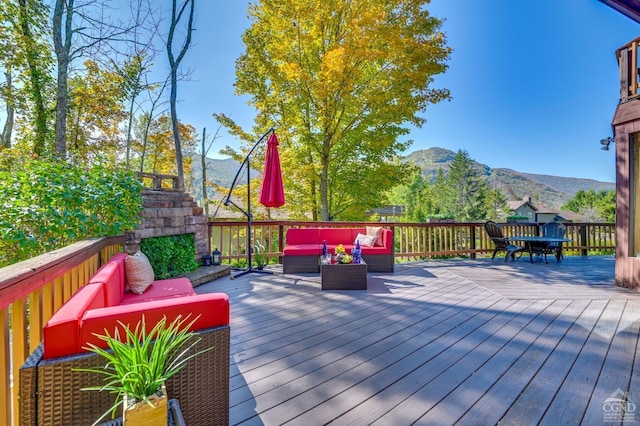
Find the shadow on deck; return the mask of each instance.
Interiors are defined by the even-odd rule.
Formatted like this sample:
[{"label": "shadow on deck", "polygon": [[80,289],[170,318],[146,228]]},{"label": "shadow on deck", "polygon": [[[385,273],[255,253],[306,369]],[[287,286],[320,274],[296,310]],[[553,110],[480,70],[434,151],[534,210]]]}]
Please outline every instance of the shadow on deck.
[{"label": "shadow on deck", "polygon": [[597,424],[634,420],[635,412],[613,412],[610,397],[619,408],[621,399],[640,403],[640,358],[637,354],[640,325],[640,293],[613,286],[614,257],[569,257],[562,263],[505,262],[496,259],[427,261],[398,265],[395,274],[369,274],[369,290],[349,291],[321,291],[318,275],[249,274],[233,281],[225,277],[197,287],[196,292],[221,291],[229,295],[231,302],[231,424],[248,424],[464,424],[563,424],[570,423]]}]

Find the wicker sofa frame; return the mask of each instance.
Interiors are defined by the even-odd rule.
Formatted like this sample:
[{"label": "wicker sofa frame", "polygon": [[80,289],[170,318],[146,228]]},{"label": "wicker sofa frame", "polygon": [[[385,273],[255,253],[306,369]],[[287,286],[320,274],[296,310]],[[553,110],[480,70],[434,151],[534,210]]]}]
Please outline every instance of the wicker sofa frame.
[{"label": "wicker sofa frame", "polygon": [[[104,382],[100,374],[75,371],[73,369],[97,367],[104,364],[104,359],[93,353],[88,353],[51,359],[43,359],[43,347],[41,343],[20,368],[19,381],[20,390],[19,395],[20,424],[25,426],[56,425],[91,425],[98,419],[112,406],[115,396],[107,392],[89,391],[81,391],[82,388],[99,385]],[[186,367],[166,383],[168,396],[178,400],[186,424],[190,426],[221,425],[229,425],[229,389],[230,329],[227,325],[196,331],[201,340],[191,351],[213,348],[189,360]],[[111,417],[107,416],[102,421],[108,421]]]},{"label": "wicker sofa frame", "polygon": [[[304,256],[294,255],[286,256],[283,256],[283,273],[287,274],[296,273],[320,273],[320,256]],[[394,272],[394,255],[393,252],[391,254],[375,255],[362,255],[362,258],[367,265],[369,272]]]}]

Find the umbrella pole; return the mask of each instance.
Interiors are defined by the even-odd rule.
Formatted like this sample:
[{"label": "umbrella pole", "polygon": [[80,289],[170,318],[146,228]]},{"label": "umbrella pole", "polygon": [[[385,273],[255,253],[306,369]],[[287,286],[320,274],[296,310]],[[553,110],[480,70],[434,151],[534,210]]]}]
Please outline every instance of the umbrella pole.
[{"label": "umbrella pole", "polygon": [[[247,233],[246,240],[248,264],[248,268],[229,278],[234,279],[240,276],[250,273],[260,273],[273,274],[273,271],[253,269],[252,264],[252,247],[251,243],[252,233],[251,199],[250,182],[250,157],[253,152],[260,142],[262,142],[267,135],[274,131],[272,127],[264,134],[260,138],[254,145],[245,158],[240,167],[229,190],[229,192],[224,203],[224,205],[232,204],[247,217]],[[247,210],[245,211],[230,200],[231,194],[234,187],[236,186],[239,175],[246,162],[247,170],[247,190],[248,194],[247,201]]]}]

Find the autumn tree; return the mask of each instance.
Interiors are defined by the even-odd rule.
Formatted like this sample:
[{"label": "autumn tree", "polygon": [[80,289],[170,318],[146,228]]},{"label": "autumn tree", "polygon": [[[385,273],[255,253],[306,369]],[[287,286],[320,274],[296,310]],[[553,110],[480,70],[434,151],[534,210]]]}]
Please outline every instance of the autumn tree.
[{"label": "autumn tree", "polygon": [[357,1],[336,0],[325,2],[306,0],[287,0],[276,2],[259,2],[249,5],[249,15],[253,22],[243,35],[246,51],[236,62],[236,90],[239,95],[250,95],[250,104],[258,110],[255,133],[260,134],[272,126],[276,126],[281,145],[281,159],[287,192],[292,194],[288,208],[308,209],[314,219],[361,218],[363,207],[380,205],[384,190],[402,181],[405,175],[403,163],[393,163],[398,152],[407,148],[411,142],[401,138],[409,132],[407,125],[422,126],[425,120],[421,115],[428,105],[449,98],[448,89],[432,89],[433,77],[445,71],[450,50],[440,29],[441,22],[426,10],[427,0]]},{"label": "autumn tree", "polygon": [[111,164],[115,164],[117,159],[123,151],[123,140],[120,127],[126,116],[124,105],[126,93],[123,89],[125,81],[120,73],[100,68],[95,61],[90,60],[85,62],[85,73],[75,75],[69,79],[69,91],[70,98],[67,117],[67,148],[69,155],[76,159],[91,163],[98,158],[107,159]]},{"label": "autumn tree", "polygon": [[[145,149],[145,163],[143,171],[155,173],[170,174],[176,174],[176,157],[173,133],[173,126],[171,117],[165,114],[151,121],[148,132],[147,141]],[[191,173],[191,161],[197,149],[197,136],[195,128],[189,124],[178,123],[182,145],[182,149],[185,155],[184,166],[185,173]],[[132,141],[132,164],[140,160],[141,154],[143,147],[139,139]],[[146,123],[143,122],[141,128],[146,127]]]}]

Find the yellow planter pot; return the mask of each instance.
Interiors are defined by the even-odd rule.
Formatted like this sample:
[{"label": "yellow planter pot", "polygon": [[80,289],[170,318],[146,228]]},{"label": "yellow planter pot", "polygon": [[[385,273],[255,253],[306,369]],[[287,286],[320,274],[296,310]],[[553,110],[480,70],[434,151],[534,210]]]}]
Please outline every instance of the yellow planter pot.
[{"label": "yellow planter pot", "polygon": [[130,406],[130,401],[126,394],[124,400],[123,422],[124,426],[165,426],[167,423],[167,393],[164,385],[160,389],[161,396],[155,395],[150,396],[151,405],[144,401],[137,402]]}]

